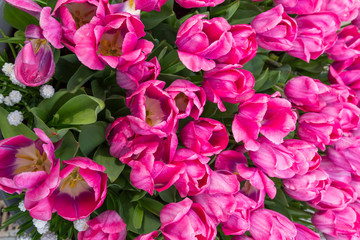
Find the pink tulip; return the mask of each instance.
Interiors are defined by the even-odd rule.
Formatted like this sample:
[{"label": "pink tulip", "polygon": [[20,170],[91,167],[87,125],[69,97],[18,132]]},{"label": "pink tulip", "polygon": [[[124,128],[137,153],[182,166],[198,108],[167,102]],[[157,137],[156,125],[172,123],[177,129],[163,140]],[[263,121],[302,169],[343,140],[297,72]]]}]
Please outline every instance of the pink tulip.
[{"label": "pink tulip", "polygon": [[325,92],[327,93],[322,94],[322,97],[327,104],[331,104],[346,103],[350,103],[354,105],[358,105],[359,100],[356,95],[356,94],[352,89],[347,86],[343,84],[331,84],[330,87],[330,92]]},{"label": "pink tulip", "polygon": [[256,94],[250,99],[239,105],[239,113],[235,116],[232,127],[233,136],[237,142],[243,141],[246,149],[249,150],[256,151],[259,147],[259,143],[256,141],[260,132],[262,134],[272,142],[276,144],[279,144],[283,142],[283,138],[296,128],[295,127],[297,116],[291,108],[291,103],[285,99],[279,98],[277,92],[271,96],[264,94]]},{"label": "pink tulip", "polygon": [[297,234],[295,240],[321,240],[320,235],[317,233],[316,233],[308,228],[300,224],[296,223],[294,223],[295,226],[297,230]]},{"label": "pink tulip", "polygon": [[271,177],[285,178],[284,179],[293,177],[299,170],[296,164],[294,153],[281,144],[277,145],[271,142],[263,137],[259,137],[260,148],[256,151],[250,151],[249,155],[254,164]]},{"label": "pink tulip", "polygon": [[90,220],[85,223],[90,227],[86,231],[82,231],[78,232],[77,238],[80,240],[93,240],[97,239],[106,240],[125,240],[127,233],[126,229],[126,225],[123,220],[118,213],[112,210],[107,210],[96,217]]},{"label": "pink tulip", "polygon": [[84,25],[77,30],[74,36],[75,49],[74,50],[79,60],[86,66],[94,70],[103,70],[106,64],[113,68],[118,68],[125,69],[146,59],[147,55],[151,52],[153,45],[152,43],[144,39],[139,39],[145,35],[144,26],[138,17],[135,16],[128,13],[122,12],[123,13],[111,14],[105,15],[101,21],[103,23],[93,24],[89,23]]},{"label": "pink tulip", "polygon": [[227,132],[225,126],[221,123],[215,120],[208,118],[199,118],[198,120],[189,122],[185,127],[181,130],[180,135],[181,140],[184,146],[192,150],[197,153],[201,154],[205,156],[211,156],[219,153],[227,147],[229,141]]},{"label": "pink tulip", "polygon": [[79,219],[83,219],[87,217],[95,210],[100,207],[106,198],[107,188],[107,174],[104,173],[105,167],[96,163],[89,158],[81,157],[76,157],[66,161],[62,161],[67,165],[60,171],[61,182],[55,194],[55,201],[54,208],[60,216],[67,220],[72,221]]},{"label": "pink tulip", "polygon": [[284,92],[288,100],[297,108],[307,112],[318,112],[326,106],[326,102],[321,95],[330,91],[330,88],[326,85],[320,82],[319,80],[304,76],[299,76],[291,79],[287,82],[284,88]]},{"label": "pink tulip", "polygon": [[351,58],[358,57],[356,56],[360,54],[360,35],[359,31],[357,27],[353,25],[351,25],[342,29],[338,34],[338,38],[336,42],[333,47],[327,50],[326,52],[330,58],[335,60],[336,61],[344,61]]},{"label": "pink tulip", "polygon": [[242,64],[249,60],[255,55],[257,46],[254,37],[255,34],[250,26],[240,25],[231,26],[224,18],[214,18],[210,20],[202,20],[206,15],[199,14],[191,17],[187,20],[184,23],[180,28],[177,35],[176,45],[178,46],[178,54],[181,61],[187,68],[195,72],[202,70],[208,71],[214,68],[216,63],[237,64]]},{"label": "pink tulip", "polygon": [[322,5],[325,0],[276,0],[274,1],[277,5],[282,4],[286,12],[290,14],[300,14],[298,15],[306,14],[310,14],[321,11],[320,10]]},{"label": "pink tulip", "polygon": [[323,211],[316,212],[312,218],[312,222],[314,226],[327,235],[334,237],[336,237],[332,239],[344,239],[340,237],[348,236],[350,238],[343,238],[346,239],[352,239],[351,236],[356,234],[360,229],[360,210],[359,204],[351,204],[344,209],[339,211],[335,210],[331,210]]},{"label": "pink tulip", "polygon": [[9,138],[0,141],[0,158],[1,162],[0,189],[8,193],[12,194],[16,192],[19,193],[26,189],[24,202],[27,210],[29,210],[31,217],[46,221],[50,220],[53,210],[53,199],[51,195],[60,183],[59,173],[60,169],[59,159],[55,159],[54,148],[53,144],[43,131],[39,129],[33,129],[39,138],[35,143],[32,139],[27,138],[22,135]]},{"label": "pink tulip", "polygon": [[337,39],[336,31],[340,28],[340,21],[337,15],[333,13],[329,12],[320,12],[316,13],[304,15],[300,15],[295,18],[298,26],[298,33],[297,37],[293,42],[293,47],[286,52],[293,56],[301,59],[308,62],[312,59],[316,59],[328,49],[333,46]]},{"label": "pink tulip", "polygon": [[254,240],[262,240],[266,239],[270,240],[287,239],[295,239],[297,234],[297,230],[294,224],[288,219],[284,216],[277,212],[271,210],[265,209],[259,209],[251,213],[250,220],[250,232]]},{"label": "pink tulip", "polygon": [[147,234],[143,234],[138,236],[139,237],[134,238],[134,240],[156,240],[154,239],[158,237],[158,231],[154,231],[152,232],[151,232]]},{"label": "pink tulip", "polygon": [[357,198],[357,194],[354,188],[352,187],[348,184],[341,182],[333,180],[330,185],[326,190],[326,191],[321,192],[321,197],[316,198],[308,202],[309,205],[317,209],[322,210],[334,209],[335,210],[341,210],[347,207],[350,203],[354,202]]},{"label": "pink tulip", "polygon": [[360,161],[359,157],[360,151],[360,137],[343,137],[327,149],[327,158],[331,161],[337,166],[342,168],[346,171],[354,174],[360,177]]},{"label": "pink tulip", "polygon": [[344,170],[345,169],[341,166],[338,166],[333,163],[335,162],[330,161],[328,157],[326,156],[322,156],[322,159],[320,167],[328,174],[331,180],[334,180],[342,182],[349,184],[351,182],[352,178],[351,172]]},{"label": "pink tulip", "polygon": [[161,137],[165,137],[175,130],[176,132],[178,109],[175,100],[165,91],[161,89],[165,86],[165,82],[154,80],[152,81],[147,81],[141,84],[133,94],[126,99],[127,104],[132,114],[127,116],[127,117],[134,132],[141,135],[148,135],[155,134]]},{"label": "pink tulip", "polygon": [[117,69],[116,78],[117,82],[120,87],[129,90],[130,95],[132,93],[138,88],[139,84],[148,80],[153,80],[157,79],[161,69],[160,65],[156,57],[155,57],[149,61],[145,61],[145,60],[138,63],[130,66],[127,70],[123,69]]},{"label": "pink tulip", "polygon": [[181,197],[192,196],[199,194],[205,191],[208,187],[210,183],[210,178],[212,171],[207,163],[210,159],[194,152],[188,149],[178,149],[175,154],[173,161],[173,164],[183,167],[184,171],[179,178],[175,183],[175,187],[176,187]]},{"label": "pink tulip", "polygon": [[222,3],[225,0],[176,0],[177,3],[184,8],[191,8],[208,7],[213,7]]},{"label": "pink tulip", "polygon": [[239,69],[235,66],[229,65],[219,65],[210,71],[204,73],[204,80],[202,84],[205,91],[207,100],[217,104],[219,109],[222,111],[226,111],[226,109],[222,102],[222,101],[229,102],[234,104],[241,103],[250,98],[254,95],[255,91],[253,89],[255,81],[253,75],[249,72],[243,69]]},{"label": "pink tulip", "polygon": [[185,198],[185,199],[179,202],[175,203],[171,203],[165,206],[161,211],[160,216],[161,226],[160,230],[164,236],[165,240],[178,239],[200,240],[205,239],[215,239],[216,233],[216,227],[211,220],[207,215],[201,205],[197,203],[193,203],[189,198]]},{"label": "pink tulip", "polygon": [[293,45],[292,43],[295,39],[297,35],[297,24],[295,20],[287,15],[284,11],[283,7],[281,4],[265,12],[261,13],[254,18],[251,24],[256,33],[256,39],[260,47],[270,50],[275,51],[285,51],[290,49]]},{"label": "pink tulip", "polygon": [[314,144],[322,150],[325,150],[325,145],[329,145],[330,143],[335,141],[340,138],[342,133],[340,127],[335,125],[335,119],[330,115],[323,113],[305,113],[299,118],[298,135],[301,140],[307,141]]},{"label": "pink tulip", "polygon": [[340,2],[335,0],[324,0],[324,2],[322,6],[321,11],[325,11],[332,12],[338,15],[339,19],[342,21],[351,21],[356,18],[359,12],[360,3],[356,0],[345,0]]},{"label": "pink tulip", "polygon": [[166,0],[133,0],[129,0],[130,2],[134,1],[135,9],[143,11],[150,12],[153,10],[158,11],[160,12],[161,6],[165,4],[166,2]]},{"label": "pink tulip", "polygon": [[190,116],[198,120],[203,111],[206,100],[205,92],[202,88],[187,80],[177,79],[171,83],[169,87],[164,90],[175,100],[175,102],[177,107],[179,111],[178,118],[180,119],[187,118],[185,117]]},{"label": "pink tulip", "polygon": [[285,192],[290,196],[295,199],[301,201],[309,201],[317,198],[321,198],[322,194],[329,188],[331,180],[326,172],[320,168],[303,175],[296,175],[291,178],[283,180]]}]

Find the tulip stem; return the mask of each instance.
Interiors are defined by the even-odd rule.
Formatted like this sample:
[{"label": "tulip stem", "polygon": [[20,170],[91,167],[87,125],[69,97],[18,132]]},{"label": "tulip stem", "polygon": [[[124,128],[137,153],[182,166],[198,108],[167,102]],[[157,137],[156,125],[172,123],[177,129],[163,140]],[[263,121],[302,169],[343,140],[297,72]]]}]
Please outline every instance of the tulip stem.
[{"label": "tulip stem", "polygon": [[[15,60],[16,57],[16,53],[14,48],[12,44],[10,43],[8,43],[8,44]],[[1,28],[0,31],[0,32],[3,36],[3,38],[9,38],[4,32]]]}]

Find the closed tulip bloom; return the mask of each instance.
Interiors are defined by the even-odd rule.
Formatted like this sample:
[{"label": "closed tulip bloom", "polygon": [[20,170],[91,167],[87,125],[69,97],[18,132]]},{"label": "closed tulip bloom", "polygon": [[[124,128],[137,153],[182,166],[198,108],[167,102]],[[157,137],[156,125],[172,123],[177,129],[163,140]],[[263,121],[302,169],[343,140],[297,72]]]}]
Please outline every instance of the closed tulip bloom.
[{"label": "closed tulip bloom", "polygon": [[73,221],[79,219],[83,219],[87,217],[95,210],[100,207],[106,198],[107,188],[106,186],[107,182],[107,174],[104,173],[105,167],[96,163],[91,159],[83,157],[76,157],[66,161],[62,161],[67,165],[60,171],[61,182],[55,194],[55,203],[54,208],[60,216],[70,221]]},{"label": "closed tulip bloom", "polygon": [[256,33],[256,39],[260,47],[270,50],[275,51],[284,51],[288,50],[292,47],[292,43],[295,39],[297,35],[297,24],[295,20],[287,15],[284,11],[283,7],[281,4],[273,8],[256,16],[251,23],[251,25],[254,29]]},{"label": "closed tulip bloom", "polygon": [[221,111],[226,111],[226,109],[222,102],[223,101],[235,104],[237,103],[241,103],[253,96],[255,92],[253,88],[255,81],[253,75],[249,72],[243,69],[239,69],[235,66],[229,65],[219,65],[211,71],[204,72],[204,80],[202,84],[205,91],[207,100],[216,103]]},{"label": "closed tulip bloom", "polygon": [[78,236],[77,236],[79,240],[92,240],[96,239],[109,240],[125,240],[127,233],[126,229],[126,225],[123,220],[118,213],[112,210],[107,210],[96,217],[90,220],[85,223],[90,227],[86,231],[82,231],[78,232]]},{"label": "closed tulip bloom", "polygon": [[283,6],[285,10],[288,14],[297,14],[301,15],[302,14],[311,14],[320,11],[323,3],[326,0],[275,0],[274,2],[279,5],[279,4],[283,5]]},{"label": "closed tulip bloom", "polygon": [[259,209],[251,213],[250,220],[250,232],[254,240],[261,240],[268,239],[266,240],[291,239],[295,239],[297,234],[297,230],[294,224],[288,219],[284,216],[277,212],[271,210],[265,209]]},{"label": "closed tulip bloom", "polygon": [[226,128],[223,124],[215,120],[208,118],[199,118],[199,120],[193,121],[189,123],[181,130],[180,135],[181,140],[184,145],[195,152],[201,154],[205,156],[210,156],[214,154],[218,154],[227,147],[229,140]]},{"label": "closed tulip bloom", "polygon": [[295,199],[301,201],[308,201],[312,200],[316,198],[321,198],[321,194],[325,192],[329,188],[331,180],[326,172],[320,168],[303,175],[296,175],[291,178],[283,180],[285,192],[290,196]]},{"label": "closed tulip bloom", "polygon": [[351,21],[357,17],[359,10],[360,5],[359,1],[355,0],[346,0],[342,1],[330,0],[324,0],[324,2],[322,6],[321,11],[327,11],[332,12],[338,15],[339,19],[342,21]]},{"label": "closed tulip bloom", "polygon": [[171,203],[167,205],[161,210],[160,215],[161,226],[160,230],[163,235],[165,240],[178,239],[198,240],[207,239],[215,239],[216,233],[216,227],[211,220],[207,215],[201,205],[197,203],[193,203],[193,201],[188,198],[186,198],[179,202],[175,203]]},{"label": "closed tulip bloom", "polygon": [[184,8],[190,8],[207,7],[213,7],[222,3],[225,0],[176,0],[177,3]]},{"label": "closed tulip bloom", "polygon": [[295,240],[321,240],[320,235],[317,233],[316,233],[308,228],[300,224],[294,222],[294,224],[297,230],[297,234]]}]

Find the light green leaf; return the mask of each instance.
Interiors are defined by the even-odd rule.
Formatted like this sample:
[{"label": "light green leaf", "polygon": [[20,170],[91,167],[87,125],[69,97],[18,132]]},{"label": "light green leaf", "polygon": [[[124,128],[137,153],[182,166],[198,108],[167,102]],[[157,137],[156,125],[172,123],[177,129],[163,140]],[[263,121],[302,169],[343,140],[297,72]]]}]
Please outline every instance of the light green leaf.
[{"label": "light green leaf", "polygon": [[139,205],[141,204],[137,204],[134,210],[132,217],[133,217],[132,220],[133,224],[136,229],[140,229],[142,225],[143,220],[144,212],[143,208]]}]

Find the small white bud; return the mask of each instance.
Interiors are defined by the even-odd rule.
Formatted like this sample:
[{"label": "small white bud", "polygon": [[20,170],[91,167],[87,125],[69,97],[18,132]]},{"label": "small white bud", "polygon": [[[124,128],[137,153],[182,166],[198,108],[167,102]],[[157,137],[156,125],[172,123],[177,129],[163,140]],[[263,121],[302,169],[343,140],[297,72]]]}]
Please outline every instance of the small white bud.
[{"label": "small white bud", "polygon": [[56,234],[53,232],[49,231],[47,232],[41,236],[40,240],[57,240],[58,238]]},{"label": "small white bud", "polygon": [[1,93],[0,95],[0,103],[1,105],[4,101],[4,97]]},{"label": "small white bud", "polygon": [[12,103],[16,104],[20,102],[22,98],[22,96],[20,92],[16,90],[12,90],[9,94],[9,97]]},{"label": "small white bud", "polygon": [[24,212],[28,209],[25,208],[24,201],[23,200],[19,202],[18,207],[20,210],[20,211]]},{"label": "small white bud", "polygon": [[47,221],[44,221],[36,219],[33,219],[33,223],[35,227],[36,227],[38,232],[41,234],[43,234],[49,231],[50,225],[51,224]]},{"label": "small white bud", "polygon": [[10,125],[17,126],[22,123],[23,119],[23,116],[21,112],[17,110],[16,110],[13,112],[9,113],[8,117],[7,118],[8,121]]},{"label": "small white bud", "polygon": [[9,77],[11,81],[14,85],[17,85],[23,88],[26,88],[26,86],[18,81],[16,78],[14,73],[12,73]]},{"label": "small white bud", "polygon": [[5,63],[2,68],[2,70],[6,76],[10,77],[11,75],[14,71],[14,64],[10,63]]},{"label": "small white bud", "polygon": [[40,90],[40,94],[43,98],[48,99],[46,98],[50,98],[54,95],[55,89],[50,85],[44,85],[42,86],[41,86]]},{"label": "small white bud", "polygon": [[74,224],[74,228],[80,232],[82,231],[86,231],[88,229],[87,220],[88,222],[90,218],[89,217],[84,219],[79,219],[73,222]]},{"label": "small white bud", "polygon": [[30,234],[24,233],[23,234],[19,236],[19,234],[16,239],[19,240],[31,240],[31,238]]},{"label": "small white bud", "polygon": [[14,104],[11,100],[9,96],[6,96],[3,101],[5,105],[9,106],[13,106]]}]

